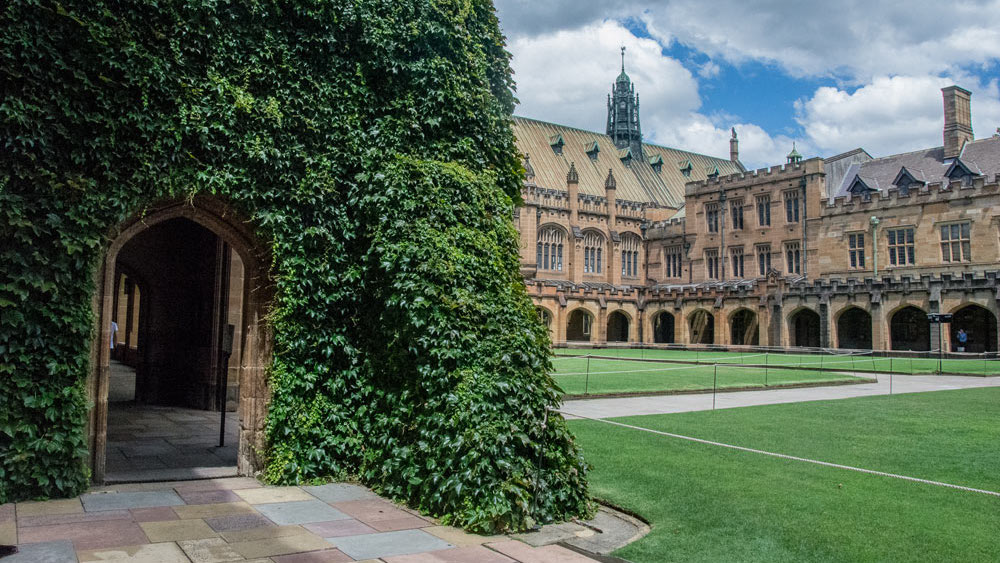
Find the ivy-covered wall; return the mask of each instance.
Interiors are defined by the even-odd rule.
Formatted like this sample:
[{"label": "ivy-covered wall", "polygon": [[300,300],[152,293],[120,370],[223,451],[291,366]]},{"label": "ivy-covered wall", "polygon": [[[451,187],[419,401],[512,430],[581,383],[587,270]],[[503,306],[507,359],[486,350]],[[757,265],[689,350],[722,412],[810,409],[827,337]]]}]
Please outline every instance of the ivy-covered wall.
[{"label": "ivy-covered wall", "polygon": [[277,484],[349,476],[457,525],[479,530],[507,530],[588,512],[584,464],[562,419],[547,410],[559,402],[549,371],[546,332],[537,320],[518,274],[517,240],[510,221],[521,173],[508,120],[513,108],[511,70],[491,2],[482,0],[162,0],[158,2],[11,0],[0,10],[0,501],[78,494],[87,484],[84,389],[95,322],[92,307],[95,274],[115,227],[156,202],[208,193],[249,219],[272,255],[274,360],[268,377],[273,395],[267,421],[267,479]]}]

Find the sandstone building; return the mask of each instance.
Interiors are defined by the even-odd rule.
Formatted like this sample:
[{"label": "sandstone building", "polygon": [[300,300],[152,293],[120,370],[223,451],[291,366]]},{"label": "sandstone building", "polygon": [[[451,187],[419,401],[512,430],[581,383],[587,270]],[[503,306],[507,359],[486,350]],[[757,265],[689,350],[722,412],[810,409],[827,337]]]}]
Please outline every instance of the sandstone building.
[{"label": "sandstone building", "polygon": [[[955,336],[960,328],[968,333],[967,352],[997,352],[1000,255],[1000,136],[975,140],[971,129],[971,93],[955,86],[943,89],[945,121],[942,146],[875,159],[861,148],[834,157],[805,159],[793,148],[785,164],[748,172],[739,161],[737,132],[733,130],[728,161],[642,142],[638,96],[623,67],[609,94],[607,130],[602,134],[519,117],[513,119],[518,146],[525,157],[524,206],[515,211],[515,224],[520,233],[522,269],[527,287],[555,342],[797,346],[860,349],[926,350],[959,348]],[[953,325],[930,324],[927,313],[952,313]]]}]

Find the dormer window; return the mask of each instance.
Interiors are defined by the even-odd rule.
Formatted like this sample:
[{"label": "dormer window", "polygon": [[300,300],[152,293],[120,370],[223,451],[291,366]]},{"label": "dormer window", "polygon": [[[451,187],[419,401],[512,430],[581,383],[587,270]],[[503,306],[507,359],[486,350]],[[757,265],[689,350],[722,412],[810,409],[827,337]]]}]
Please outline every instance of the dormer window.
[{"label": "dormer window", "polygon": [[662,171],[663,161],[662,157],[660,155],[656,155],[649,159],[649,163],[653,169],[656,173],[660,173]]},{"label": "dormer window", "polygon": [[861,197],[862,200],[866,202],[871,201],[871,196],[873,192],[878,191],[870,187],[860,176],[856,176],[847,191],[852,194],[852,197]]},{"label": "dormer window", "polygon": [[561,135],[556,135],[550,137],[550,145],[553,151],[557,155],[563,155],[563,147],[565,143]]},{"label": "dormer window", "polygon": [[945,174],[951,181],[960,180],[963,187],[967,187],[972,186],[973,178],[980,175],[978,172],[967,165],[959,158],[955,158]]},{"label": "dormer window", "polygon": [[904,167],[902,167],[893,183],[897,188],[900,196],[908,196],[911,189],[917,188],[926,182],[919,180],[909,171]]},{"label": "dormer window", "polygon": [[678,167],[680,171],[684,177],[690,177],[693,166],[689,160],[683,160],[678,162]]},{"label": "dormer window", "polygon": [[711,179],[719,177],[719,169],[715,166],[706,167],[706,177]]},{"label": "dormer window", "polygon": [[619,157],[623,164],[630,165],[632,161],[633,157],[632,153],[630,148],[626,148],[619,152]]},{"label": "dormer window", "polygon": [[591,160],[597,160],[600,151],[598,142],[594,141],[586,145],[586,152]]}]

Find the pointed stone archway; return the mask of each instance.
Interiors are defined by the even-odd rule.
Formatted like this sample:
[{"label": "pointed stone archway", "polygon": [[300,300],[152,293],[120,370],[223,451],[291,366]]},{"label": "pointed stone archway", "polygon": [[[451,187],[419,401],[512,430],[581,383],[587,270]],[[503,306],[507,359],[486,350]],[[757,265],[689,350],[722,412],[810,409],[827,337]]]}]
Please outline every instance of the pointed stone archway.
[{"label": "pointed stone archway", "polygon": [[[144,316],[151,319],[138,329],[142,372],[136,374],[136,392],[152,403],[168,403],[176,399],[174,387],[188,388],[184,400],[200,402],[202,408],[225,403],[225,390],[212,394],[210,382],[181,379],[166,381],[157,378],[178,366],[153,366],[172,350],[186,350],[195,357],[185,359],[216,367],[215,380],[221,384],[233,377],[238,383],[238,397],[231,397],[238,414],[236,472],[247,476],[263,468],[264,424],[269,396],[265,375],[271,360],[272,338],[266,320],[274,289],[269,280],[270,256],[268,248],[258,241],[247,221],[241,219],[230,207],[215,198],[199,197],[189,200],[156,204],[111,231],[111,242],[95,275],[97,290],[94,297],[96,329],[91,351],[92,371],[87,380],[87,392],[92,405],[88,422],[89,463],[94,483],[103,483],[107,475],[109,406],[109,393],[111,386],[111,321],[116,315],[117,280],[124,269],[134,270],[143,259],[144,245],[166,243],[170,237],[193,237],[184,241],[193,254],[181,254],[174,265],[187,265],[186,272],[179,272],[156,289],[150,280],[143,289]],[[214,265],[211,274],[199,271],[198,259],[215,255],[217,248],[227,248],[238,257],[244,273],[232,296],[220,291],[222,284]],[[240,311],[231,364],[216,363],[226,319],[217,314],[233,302]],[[196,290],[196,295],[164,292],[169,283],[185,284]],[[199,342],[196,352],[179,345],[176,338]],[[172,312],[178,315],[181,330],[168,326]],[[215,325],[205,319],[215,314]],[[169,308],[177,298],[176,309]]]}]

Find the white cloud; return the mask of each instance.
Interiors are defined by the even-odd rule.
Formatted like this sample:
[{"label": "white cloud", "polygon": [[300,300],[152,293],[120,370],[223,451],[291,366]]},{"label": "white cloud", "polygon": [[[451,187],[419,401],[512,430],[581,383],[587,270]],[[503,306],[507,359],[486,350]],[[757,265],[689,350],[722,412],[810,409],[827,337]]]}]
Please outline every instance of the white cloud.
[{"label": "white cloud", "polygon": [[[606,101],[614,80],[620,71],[619,46],[627,46],[626,68],[639,94],[644,137],[647,141],[728,158],[730,123],[719,123],[697,112],[701,104],[696,79],[679,61],[662,55],[662,48],[656,41],[637,37],[617,22],[606,21],[571,30],[558,31],[550,35],[519,37],[510,42],[520,103],[516,114],[595,131],[603,131],[606,123]],[[741,136],[741,157],[750,167],[785,161],[774,156],[786,154],[792,142],[786,139],[773,140],[759,126],[741,123],[737,128]]]},{"label": "white cloud", "polygon": [[925,75],[911,76],[877,77],[871,83],[852,91],[831,87],[818,88],[810,99],[796,103],[797,118],[811,144],[823,151],[826,156],[861,146],[875,156],[899,153],[942,144],[943,106],[940,88],[954,83],[973,91],[972,102],[973,129],[978,138],[989,136],[1000,123],[1000,101],[997,79],[985,84],[970,76],[942,77]]},{"label": "white cloud", "polygon": [[696,82],[689,71],[675,60],[662,55],[660,45],[655,40],[638,38],[617,22],[606,21],[548,35],[517,38],[510,43],[520,103],[518,114],[591,130],[604,130],[606,117],[606,99],[620,70],[619,48],[623,45],[627,48],[626,69],[636,86],[643,118],[662,111],[689,112],[700,106]]}]

